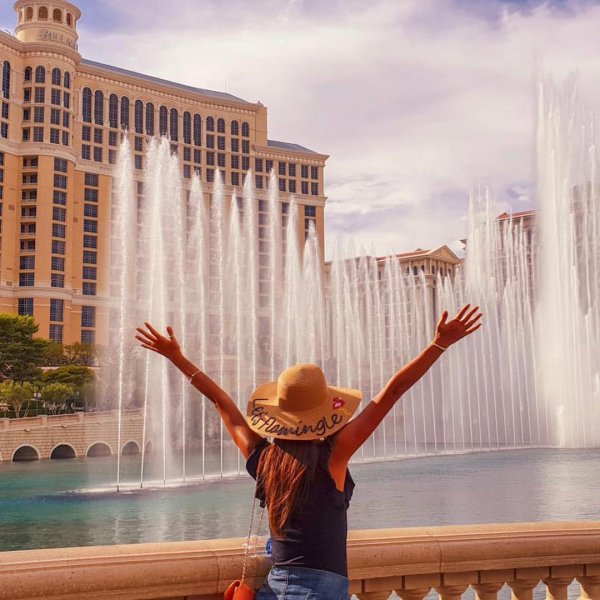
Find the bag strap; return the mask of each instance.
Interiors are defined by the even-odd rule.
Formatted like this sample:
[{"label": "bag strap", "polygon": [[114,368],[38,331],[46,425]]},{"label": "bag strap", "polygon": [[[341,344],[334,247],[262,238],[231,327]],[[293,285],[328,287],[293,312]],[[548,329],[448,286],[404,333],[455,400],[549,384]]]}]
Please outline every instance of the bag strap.
[{"label": "bag strap", "polygon": [[[245,548],[241,579],[241,583],[243,583],[245,578],[247,563],[249,554],[254,521],[256,502],[256,491],[255,489],[252,505],[247,540],[245,546]],[[262,525],[265,508],[263,505],[260,515],[254,547],[254,554],[256,555],[258,544],[258,536]]]}]

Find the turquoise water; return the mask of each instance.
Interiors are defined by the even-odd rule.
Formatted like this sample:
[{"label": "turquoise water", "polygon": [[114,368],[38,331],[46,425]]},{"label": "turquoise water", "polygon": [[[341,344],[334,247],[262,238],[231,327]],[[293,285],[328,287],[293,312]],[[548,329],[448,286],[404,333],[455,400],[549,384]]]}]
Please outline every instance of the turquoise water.
[{"label": "turquoise water", "polygon": [[[0,551],[24,549],[237,537],[245,535],[250,509],[253,486],[249,477],[219,480],[187,487],[120,492],[66,493],[73,490],[115,486],[115,458],[97,458],[25,463],[0,463]],[[503,522],[600,519],[600,450],[566,450],[532,449],[410,459],[352,465],[351,470],[357,485],[349,514],[350,529]],[[134,478],[139,471],[139,457],[123,457],[123,479]]]}]

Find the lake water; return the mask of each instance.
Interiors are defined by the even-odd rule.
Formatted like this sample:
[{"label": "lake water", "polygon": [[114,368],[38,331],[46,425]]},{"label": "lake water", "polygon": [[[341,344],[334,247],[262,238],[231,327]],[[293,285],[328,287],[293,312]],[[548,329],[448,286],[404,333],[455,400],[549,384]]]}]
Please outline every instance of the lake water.
[{"label": "lake water", "polygon": [[[600,449],[581,450],[528,449],[404,459],[396,461],[352,464],[351,471],[357,484],[349,513],[350,529],[562,520],[600,520]],[[245,536],[254,484],[248,477],[221,479],[185,487],[108,493],[104,492],[66,493],[75,490],[105,488],[115,484],[115,458],[98,458],[0,464],[0,551],[25,549],[238,537]],[[122,480],[134,479],[139,470],[139,457],[123,457]]]}]

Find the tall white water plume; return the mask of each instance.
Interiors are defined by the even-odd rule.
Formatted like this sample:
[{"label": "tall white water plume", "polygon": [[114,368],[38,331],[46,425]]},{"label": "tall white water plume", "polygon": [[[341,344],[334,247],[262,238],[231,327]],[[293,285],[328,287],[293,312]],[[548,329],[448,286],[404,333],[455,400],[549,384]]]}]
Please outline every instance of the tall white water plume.
[{"label": "tall white water plume", "polygon": [[592,122],[579,107],[569,89],[560,95],[547,84],[540,86],[538,136],[540,226],[527,227],[523,218],[499,217],[488,191],[476,190],[471,201],[466,262],[455,274],[407,270],[396,257],[355,256],[352,250],[337,248],[332,262],[324,265],[314,225],[300,217],[303,204],[278,195],[276,178],[271,174],[268,192],[254,189],[250,172],[242,190],[230,194],[220,178],[203,189],[197,178],[184,186],[168,140],[154,140],[149,145],[146,174],[136,198],[129,146],[122,146],[113,201],[113,233],[112,262],[114,367],[107,386],[108,395],[121,410],[136,407],[144,410],[143,464],[153,461],[153,475],[142,470],[141,479],[175,480],[242,472],[241,457],[224,432],[215,411],[162,357],[132,349],[133,327],[147,320],[162,329],[172,324],[189,357],[231,394],[242,411],[252,388],[297,361],[321,364],[330,383],[362,389],[365,404],[380,390],[390,376],[431,342],[438,316],[445,308],[452,313],[467,301],[480,306],[485,314],[485,327],[449,351],[425,377],[408,392],[357,457],[366,460],[421,454],[532,446],[590,446],[600,444],[600,260],[597,241],[600,228],[600,185],[596,180],[597,157]]}]

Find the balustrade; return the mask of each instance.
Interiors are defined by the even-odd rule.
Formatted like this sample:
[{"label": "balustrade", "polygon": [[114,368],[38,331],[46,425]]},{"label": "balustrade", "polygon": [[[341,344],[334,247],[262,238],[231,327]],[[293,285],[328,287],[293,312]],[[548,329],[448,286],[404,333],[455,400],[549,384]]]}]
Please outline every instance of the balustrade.
[{"label": "balustrade", "polygon": [[[575,579],[581,586],[580,600],[600,600],[600,522],[563,522],[394,529],[350,532],[348,549],[351,591],[358,600],[387,600],[394,593],[403,600],[424,600],[433,589],[441,600],[459,600],[470,586],[478,600],[496,600],[505,583],[510,587],[512,600],[533,600],[535,589],[541,581],[546,587],[546,600],[567,600],[567,588]],[[221,597],[226,586],[241,574],[243,555],[243,539],[231,539],[118,546],[73,548],[0,553],[0,600],[67,600],[116,597],[132,600],[215,600]],[[259,586],[270,567],[266,557],[254,557],[249,564],[249,584]]]}]

